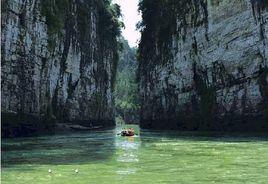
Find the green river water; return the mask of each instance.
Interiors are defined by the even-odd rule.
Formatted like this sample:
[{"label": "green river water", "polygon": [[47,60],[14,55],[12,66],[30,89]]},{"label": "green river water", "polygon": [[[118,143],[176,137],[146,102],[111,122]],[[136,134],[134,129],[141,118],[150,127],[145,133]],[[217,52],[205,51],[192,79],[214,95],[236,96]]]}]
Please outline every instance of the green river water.
[{"label": "green river water", "polygon": [[[127,184],[141,184],[172,183],[176,184],[215,183],[237,184],[241,183],[264,184],[268,183],[268,139],[262,136],[224,136],[200,135],[189,133],[183,133],[174,131],[164,132],[152,131],[144,130],[140,131],[138,126],[132,126],[140,135],[133,137],[121,137],[116,135],[123,128],[119,126],[112,130],[107,130],[54,135],[26,138],[22,138],[2,139],[2,165],[1,178],[2,184],[46,184],[50,183],[61,184]],[[78,174],[74,171],[78,168]],[[47,171],[51,169],[51,174]]]}]

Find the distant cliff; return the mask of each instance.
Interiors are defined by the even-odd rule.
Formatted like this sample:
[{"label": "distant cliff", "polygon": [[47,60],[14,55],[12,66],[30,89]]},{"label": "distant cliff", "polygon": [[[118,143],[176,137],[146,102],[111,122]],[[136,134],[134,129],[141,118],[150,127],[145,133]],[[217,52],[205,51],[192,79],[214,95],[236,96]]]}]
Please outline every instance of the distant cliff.
[{"label": "distant cliff", "polygon": [[139,88],[141,99],[141,126],[148,128],[175,128],[185,130],[213,130],[236,131],[244,130],[255,131],[268,129],[268,30],[268,2],[264,0],[195,0],[161,1],[142,0],[140,4],[143,20],[139,25],[142,33],[142,37],[139,47]]},{"label": "distant cliff", "polygon": [[29,132],[53,127],[55,122],[69,122],[80,123],[85,125],[100,124],[104,126],[110,126],[114,124],[113,88],[118,57],[118,48],[117,37],[120,33],[120,23],[117,18],[121,15],[119,6],[110,4],[108,0],[90,0],[86,1],[78,0],[8,0],[3,0],[2,2],[1,63],[2,70],[1,77],[1,93],[2,135],[7,136],[15,136]]}]

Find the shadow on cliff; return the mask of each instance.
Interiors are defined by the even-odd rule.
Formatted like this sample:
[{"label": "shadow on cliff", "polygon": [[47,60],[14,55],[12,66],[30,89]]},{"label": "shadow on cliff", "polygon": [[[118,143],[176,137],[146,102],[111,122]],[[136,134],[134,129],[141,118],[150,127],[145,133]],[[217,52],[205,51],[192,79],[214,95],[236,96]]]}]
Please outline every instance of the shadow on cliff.
[{"label": "shadow on cliff", "polygon": [[101,131],[87,132],[83,132],[72,134],[64,134],[47,136],[37,137],[15,138],[7,139],[3,139],[1,144],[2,150],[1,157],[2,155],[2,167],[10,167],[27,164],[28,165],[63,165],[80,164],[93,162],[97,162],[109,159],[113,155],[115,151],[115,136],[113,130],[103,130]]}]

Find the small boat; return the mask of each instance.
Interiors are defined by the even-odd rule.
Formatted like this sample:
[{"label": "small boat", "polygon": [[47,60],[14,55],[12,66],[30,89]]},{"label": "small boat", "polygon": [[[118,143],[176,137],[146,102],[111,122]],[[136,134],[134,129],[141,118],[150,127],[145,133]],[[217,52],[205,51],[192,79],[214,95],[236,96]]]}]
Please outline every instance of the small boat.
[{"label": "small boat", "polygon": [[122,136],[134,136],[135,134],[134,129],[130,128],[132,129],[122,130],[120,134]]}]

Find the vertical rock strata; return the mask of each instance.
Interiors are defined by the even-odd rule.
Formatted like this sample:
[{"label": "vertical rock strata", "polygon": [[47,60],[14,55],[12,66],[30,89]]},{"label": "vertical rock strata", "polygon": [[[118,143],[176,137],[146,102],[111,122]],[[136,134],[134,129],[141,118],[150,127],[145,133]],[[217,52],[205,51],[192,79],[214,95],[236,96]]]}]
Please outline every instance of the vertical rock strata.
[{"label": "vertical rock strata", "polygon": [[141,126],[148,128],[175,128],[185,130],[203,130],[244,131],[248,130],[253,131],[268,129],[268,31],[268,2],[264,0],[198,0],[158,1],[142,0],[140,4],[143,20],[140,26],[142,36],[139,48],[139,88],[141,99]]},{"label": "vertical rock strata", "polygon": [[112,9],[110,3],[105,0],[89,0],[85,1],[79,0],[3,0],[2,2],[1,63],[2,70],[1,77],[1,93],[2,132],[7,136],[16,135],[24,132],[43,129],[52,126],[56,122],[67,122],[84,123],[85,125],[100,124],[104,126],[110,126],[114,124],[114,111],[112,94],[117,60],[117,38],[118,32],[117,12]]}]

